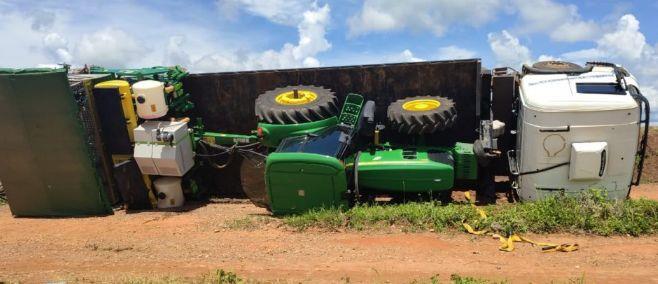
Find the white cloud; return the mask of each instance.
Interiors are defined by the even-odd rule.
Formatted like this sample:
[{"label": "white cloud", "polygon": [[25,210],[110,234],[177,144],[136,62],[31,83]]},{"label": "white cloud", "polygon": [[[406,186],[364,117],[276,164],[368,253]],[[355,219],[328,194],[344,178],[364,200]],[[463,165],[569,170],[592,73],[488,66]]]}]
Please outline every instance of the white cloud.
[{"label": "white cloud", "polygon": [[479,26],[494,20],[501,5],[500,0],[463,0],[459,1],[445,0],[411,0],[407,1],[387,0],[365,0],[359,12],[348,19],[349,36],[357,36],[369,33],[403,29],[422,30],[429,30],[437,36],[442,36],[451,24],[463,24],[471,26]]},{"label": "white cloud", "polygon": [[489,44],[496,60],[495,67],[500,67],[505,66],[514,68],[518,70],[525,64],[531,64],[540,61],[559,61],[563,59],[560,57],[556,57],[551,55],[543,54],[536,58],[533,57],[529,48],[521,43],[519,39],[506,30],[504,30],[499,33],[490,33],[488,36]]},{"label": "white cloud", "polygon": [[530,50],[525,46],[520,43],[519,39],[508,32],[508,31],[504,30],[499,33],[488,33],[488,42],[496,60],[496,66],[508,66],[514,68],[518,68],[524,64],[529,63],[532,61]]},{"label": "white cloud", "polygon": [[627,62],[635,62],[639,60],[654,60],[656,56],[655,49],[646,43],[646,38],[640,30],[640,25],[638,20],[631,13],[623,16],[618,20],[615,30],[605,33],[601,38],[596,41],[596,47],[564,53],[563,56],[569,60],[580,61],[606,59],[619,60]]},{"label": "white cloud", "polygon": [[[124,31],[113,29],[106,29],[87,34],[80,32],[81,26],[73,25],[69,22],[67,11],[41,9],[25,12],[13,6],[7,6],[5,11],[0,12],[0,36],[4,38],[20,39],[3,42],[3,53],[10,55],[2,58],[2,65],[9,67],[53,66],[60,63],[66,63],[78,66],[87,63],[123,67],[125,63],[141,57],[147,49],[141,46],[135,48],[135,40]],[[73,39],[66,36],[72,35]]]},{"label": "white cloud", "polygon": [[219,0],[215,3],[225,17],[234,20],[239,17],[241,10],[243,10],[250,14],[263,17],[275,23],[286,25],[295,26],[303,20],[303,13],[314,5],[314,1],[310,0]]},{"label": "white cloud", "polygon": [[182,48],[182,44],[186,41],[184,36],[172,36],[169,37],[164,59],[165,65],[174,65],[189,66],[191,62],[190,55]]},{"label": "white cloud", "polygon": [[551,39],[558,41],[567,42],[571,42],[587,40],[591,39],[595,37],[599,34],[599,26],[592,21],[582,22],[584,21],[578,21],[574,22],[565,23],[559,26],[552,32],[550,34]]},{"label": "white cloud", "polygon": [[633,15],[628,14],[621,17],[618,22],[616,31],[610,33],[606,33],[601,39],[597,41],[598,48],[611,57],[615,57],[634,60],[640,59],[640,58],[645,50],[646,44],[645,36],[639,31],[640,27],[639,22]]},{"label": "white cloud", "polygon": [[[33,67],[38,65],[51,65],[55,63],[68,63],[78,66],[87,63],[103,65],[107,67],[139,67],[175,63],[195,62],[206,55],[228,52],[238,54],[260,54],[251,48],[258,50],[259,46],[269,44],[275,35],[271,36],[260,30],[249,31],[246,35],[243,30],[225,29],[222,26],[208,26],[207,16],[216,16],[217,12],[200,10],[200,5],[169,3],[163,4],[168,9],[181,9],[206,17],[204,20],[171,21],[166,16],[168,14],[136,2],[119,2],[111,4],[101,4],[98,9],[108,13],[99,13],[88,9],[78,10],[83,2],[74,0],[65,6],[47,2],[34,3],[29,9],[12,2],[5,3],[0,0],[0,37],[18,40],[3,41],[2,54],[0,55],[0,65],[4,67]],[[325,38],[325,27],[319,31],[314,24],[325,19],[311,19],[304,23],[310,23],[302,27],[303,37],[301,43],[292,44],[295,55],[290,57],[300,63],[294,66],[315,66],[320,64],[318,59],[313,56],[331,46]],[[251,13],[257,16],[257,11],[267,18],[269,15],[272,21],[282,18],[278,16],[280,13],[268,14],[255,8],[253,13],[240,7],[244,13]],[[293,26],[300,26],[304,19],[304,10],[299,11],[296,22],[291,22]],[[240,69],[249,68],[249,64],[239,64]],[[288,9],[284,9],[289,16],[296,13]],[[253,5],[259,6],[262,1],[253,1]],[[306,56],[298,60],[294,56]],[[320,35],[320,40],[313,35]],[[304,7],[308,9],[316,6]],[[139,29],[132,29],[138,25]]]},{"label": "white cloud", "polygon": [[43,40],[46,47],[58,48],[62,47],[66,47],[67,43],[67,40],[57,33],[50,33],[45,36]]},{"label": "white cloud", "polygon": [[468,49],[457,47],[459,46],[452,45],[439,48],[438,59],[442,60],[463,59],[467,59],[476,57],[476,52]]},{"label": "white cloud", "polygon": [[655,79],[658,74],[658,54],[657,49],[646,42],[646,38],[640,30],[640,23],[632,14],[627,14],[620,17],[614,29],[603,34],[596,42],[596,47],[585,49],[565,53],[561,55],[568,60],[583,63],[587,61],[601,60],[616,63],[624,66],[638,78],[642,91],[652,102],[652,107],[656,107],[655,102],[658,101],[658,81]]},{"label": "white cloud", "polygon": [[413,52],[408,49],[405,49],[405,50],[395,55],[389,56],[384,59],[385,62],[418,62],[425,61],[424,59],[416,57],[413,53]]},{"label": "white cloud", "polygon": [[0,58],[0,64],[4,67],[32,67],[41,63],[50,63],[52,60],[47,52],[44,52],[43,42],[44,36],[44,32],[38,30],[39,25],[33,27],[33,20],[29,16],[22,13],[14,12],[8,12],[6,13],[0,13],[0,37],[6,40],[2,40],[2,54]]},{"label": "white cloud", "polygon": [[517,32],[525,33],[543,32],[549,34],[550,38],[555,41],[573,42],[576,41],[589,40],[595,38],[599,35],[599,26],[593,21],[583,21],[578,12],[578,8],[574,5],[567,5],[548,0],[513,0],[510,4],[516,11],[522,23]]},{"label": "white cloud", "polygon": [[358,36],[374,32],[382,32],[406,29],[415,30],[427,30],[441,37],[452,25],[479,26],[493,21],[500,12],[507,12],[519,17],[519,26],[511,29],[519,34],[531,33],[547,33],[553,41],[568,42],[590,40],[599,37],[600,29],[597,23],[591,20],[584,20],[579,13],[577,6],[563,4],[550,0],[462,0],[458,1],[448,0],[411,0],[407,1],[385,0],[365,0],[360,10],[348,19],[349,36]]},{"label": "white cloud", "polygon": [[69,50],[68,45],[68,41],[57,33],[49,33],[44,37],[43,42],[45,48],[51,55],[54,58],[60,63],[71,63],[73,58]]},{"label": "white cloud", "polygon": [[605,55],[601,50],[594,48],[589,48],[591,49],[586,49],[568,52],[562,54],[562,57],[566,58],[568,60],[577,61],[581,61],[596,60],[601,59],[606,56]]},{"label": "white cloud", "polygon": [[555,57],[550,55],[543,55],[543,54],[538,57],[537,61],[561,61],[563,60],[559,57]]},{"label": "white cloud", "polygon": [[31,19],[32,23],[31,24],[31,28],[36,31],[45,32],[50,30],[53,26],[55,22],[56,17],[54,12],[50,11],[42,10],[36,10],[29,15]]},{"label": "white cloud", "polygon": [[96,65],[118,67],[126,67],[128,62],[134,61],[141,58],[148,53],[151,49],[123,30],[112,28],[108,28],[89,34],[83,35],[75,51],[77,63],[92,63]]},{"label": "white cloud", "polygon": [[331,45],[325,37],[326,35],[326,27],[329,23],[330,9],[328,5],[326,5],[318,9],[311,11],[305,11],[303,14],[303,21],[298,25],[299,41],[297,46],[293,48],[293,55],[296,60],[305,59],[311,57],[320,52],[325,51],[331,48]]},{"label": "white cloud", "polygon": [[[0,60],[3,67],[16,67],[51,66],[55,63],[68,63],[77,66],[92,64],[108,67],[131,67],[179,64],[187,66],[194,71],[229,71],[276,68],[314,67],[322,65],[316,56],[332,47],[326,36],[327,27],[331,23],[329,5],[320,7],[311,1],[272,1],[228,0],[222,3],[234,3],[237,12],[262,17],[274,23],[295,26],[299,36],[296,42],[284,43],[280,48],[261,51],[251,49],[272,41],[266,34],[258,30],[250,31],[249,35],[220,27],[209,27],[193,21],[169,21],[161,11],[156,11],[138,3],[121,2],[103,7],[108,13],[123,11],[119,17],[85,11],[84,16],[79,16],[73,8],[81,5],[52,5],[46,2],[41,3],[29,11],[16,4],[0,4],[0,36],[4,38],[21,39],[3,42],[3,55]],[[167,3],[169,8],[188,9],[202,14],[195,5]],[[90,23],[85,17],[96,16]],[[144,27],[139,29],[130,29],[135,26]],[[210,15],[217,11],[209,11]]]},{"label": "white cloud", "polygon": [[[310,10],[300,13],[303,17],[297,26],[299,38],[297,44],[286,43],[280,50],[269,50],[259,53],[246,53],[242,51],[228,52],[217,52],[205,55],[196,60],[192,60],[191,70],[200,72],[250,70],[307,67],[316,67],[320,66],[320,62],[315,56],[320,53],[330,49],[332,44],[326,39],[326,28],[330,21],[330,8],[327,4],[322,7],[314,7]],[[180,46],[180,41],[175,46]]]}]

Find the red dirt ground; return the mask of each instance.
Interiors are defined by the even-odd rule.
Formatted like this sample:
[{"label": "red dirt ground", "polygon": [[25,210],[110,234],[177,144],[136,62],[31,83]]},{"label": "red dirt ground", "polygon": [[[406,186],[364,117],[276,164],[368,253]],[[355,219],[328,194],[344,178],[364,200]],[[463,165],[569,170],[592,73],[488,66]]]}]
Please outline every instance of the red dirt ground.
[{"label": "red dirt ground", "polygon": [[[415,279],[425,281],[437,274],[444,280],[452,274],[518,282],[542,283],[584,278],[588,283],[637,283],[658,282],[658,236],[632,237],[607,237],[561,234],[528,236],[534,239],[553,242],[575,242],[581,245],[581,251],[569,253],[543,253],[529,245],[519,244],[516,251],[509,253],[498,251],[498,241],[484,237],[474,237],[456,232],[446,233],[316,232],[294,232],[282,226],[277,219],[262,217],[266,212],[247,203],[235,204],[212,203],[184,212],[144,212],[127,214],[123,210],[107,217],[42,219],[12,218],[8,206],[0,206],[0,281],[44,282],[57,281],[110,283],[130,281],[137,279],[161,279],[167,276],[196,278],[218,269],[236,272],[241,277],[269,282],[308,282],[317,283],[354,282],[378,282],[409,283]],[[637,187],[631,196],[657,198],[658,184]],[[254,225],[240,223],[249,217],[259,222]]]}]

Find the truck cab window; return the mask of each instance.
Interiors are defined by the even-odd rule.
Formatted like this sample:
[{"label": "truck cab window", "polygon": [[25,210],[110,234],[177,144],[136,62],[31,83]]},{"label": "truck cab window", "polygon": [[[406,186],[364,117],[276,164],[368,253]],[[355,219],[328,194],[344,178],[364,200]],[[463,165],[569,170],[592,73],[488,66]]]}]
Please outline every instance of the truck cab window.
[{"label": "truck cab window", "polygon": [[624,91],[619,84],[613,83],[576,83],[577,93],[584,94],[597,94],[618,95],[625,95],[625,91]]}]

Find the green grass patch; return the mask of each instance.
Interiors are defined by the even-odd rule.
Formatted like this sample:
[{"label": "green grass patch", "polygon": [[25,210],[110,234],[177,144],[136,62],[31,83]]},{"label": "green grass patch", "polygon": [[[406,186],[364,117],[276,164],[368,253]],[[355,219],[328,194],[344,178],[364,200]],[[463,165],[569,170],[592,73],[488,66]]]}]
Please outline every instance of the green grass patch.
[{"label": "green grass patch", "polygon": [[658,229],[658,202],[647,199],[619,201],[607,201],[600,192],[592,191],[578,196],[557,196],[534,202],[486,206],[481,208],[490,216],[486,219],[481,219],[474,208],[468,204],[452,204],[442,205],[436,202],[412,203],[392,205],[360,205],[347,210],[337,209],[323,209],[311,211],[304,214],[284,217],[284,223],[298,230],[317,228],[333,230],[344,229],[364,230],[389,228],[393,225],[405,231],[426,231],[430,230],[441,231],[448,229],[463,230],[462,222],[467,222],[475,228],[482,229],[486,228],[503,233],[522,233],[526,232],[541,233],[555,233],[559,232],[578,233],[589,233],[599,235],[629,235],[636,236],[656,233]]},{"label": "green grass patch", "polygon": [[470,277],[461,276],[456,274],[452,274],[450,278],[451,279],[451,283],[456,284],[496,284],[501,283],[499,284],[509,283],[506,281],[493,281],[480,278]]},{"label": "green grass patch", "polygon": [[438,275],[433,276],[427,280],[414,280],[409,283],[412,284],[449,284],[447,283],[454,284],[505,284],[510,283],[506,280],[498,281],[481,278],[475,277],[466,276],[462,276],[457,274],[452,274],[449,279],[449,281],[441,281],[439,273]]},{"label": "green grass patch", "polygon": [[248,217],[240,218],[241,219],[230,220],[225,223],[225,227],[232,230],[240,230],[253,231],[259,229],[263,226],[273,221],[271,217],[258,216],[254,217],[253,215]]},{"label": "green grass patch", "polygon": [[171,277],[149,278],[129,278],[118,281],[111,281],[127,284],[181,284],[185,283],[204,284],[243,284],[260,283],[252,280],[246,280],[231,272],[220,269],[207,274],[202,275],[201,277],[193,278]]}]

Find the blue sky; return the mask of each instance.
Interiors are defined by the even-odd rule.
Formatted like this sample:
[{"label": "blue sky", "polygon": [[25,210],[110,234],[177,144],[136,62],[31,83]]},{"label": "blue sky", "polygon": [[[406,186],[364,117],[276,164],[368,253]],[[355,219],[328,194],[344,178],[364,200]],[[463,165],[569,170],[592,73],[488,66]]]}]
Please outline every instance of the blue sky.
[{"label": "blue sky", "polygon": [[75,65],[96,64],[111,67],[130,67],[181,64],[196,72],[324,66],[482,57],[484,67],[510,66],[518,69],[522,64],[544,59],[561,59],[582,63],[589,60],[606,60],[624,65],[638,77],[645,93],[655,101],[658,97],[658,1],[629,1],[493,0],[363,0],[326,1],[318,0],[269,0],[145,1],[47,1],[22,1],[0,0],[0,36],[3,40],[0,65],[4,67],[30,67],[65,62]]}]

